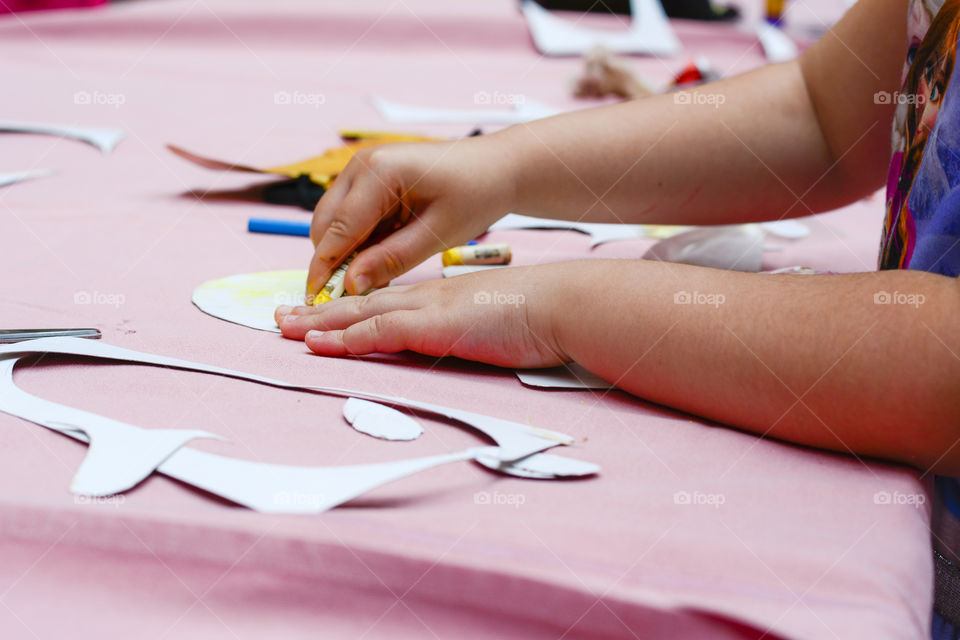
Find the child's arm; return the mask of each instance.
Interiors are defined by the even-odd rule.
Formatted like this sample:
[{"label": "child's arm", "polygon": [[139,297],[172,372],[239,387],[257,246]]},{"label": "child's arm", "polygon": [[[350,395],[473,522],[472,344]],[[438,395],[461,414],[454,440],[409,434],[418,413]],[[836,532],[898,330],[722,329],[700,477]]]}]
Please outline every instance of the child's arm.
[{"label": "child's arm", "polygon": [[316,249],[308,281],[308,293],[319,291],[334,268],[378,227],[384,238],[359,255],[348,271],[347,288],[351,293],[382,285],[437,252],[475,237],[508,211],[563,218],[609,221],[691,224],[717,224],[805,215],[851,202],[883,184],[888,160],[892,104],[876,102],[875,93],[896,91],[906,49],[906,0],[862,0],[833,30],[798,61],[769,67],[688,91],[691,103],[706,95],[724,104],[682,104],[671,94],[573,113],[514,127],[491,135],[447,143],[380,146],[360,152],[319,202],[311,230]]},{"label": "child's arm", "polygon": [[305,340],[308,347],[323,356],[413,350],[435,356],[450,355],[506,366],[539,367],[575,360],[623,389],[641,397],[749,431],[797,443],[902,462],[947,475],[960,475],[960,286],[956,279],[923,272],[895,271],[847,275],[783,276],[738,273],[657,262],[597,260],[505,269],[381,290],[365,297],[347,297],[315,308],[281,309],[278,318],[284,336]]}]

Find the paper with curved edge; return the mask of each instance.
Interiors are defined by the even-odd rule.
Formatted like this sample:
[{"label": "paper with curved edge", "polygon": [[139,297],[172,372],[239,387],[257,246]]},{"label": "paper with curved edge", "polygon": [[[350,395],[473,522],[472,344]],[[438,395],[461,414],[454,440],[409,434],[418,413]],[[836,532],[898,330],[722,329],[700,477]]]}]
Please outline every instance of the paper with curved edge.
[{"label": "paper with curved edge", "polygon": [[0,131],[43,134],[65,137],[85,142],[95,146],[105,153],[112,151],[125,135],[123,131],[118,129],[30,122],[6,121],[0,121]]},{"label": "paper with curved edge", "polygon": [[804,238],[810,235],[810,229],[805,224],[793,219],[783,219],[774,221],[762,222],[760,225],[764,231],[786,239],[799,239]]},{"label": "paper with curved edge", "polygon": [[410,441],[419,438],[423,431],[422,427],[411,417],[393,408],[377,403],[356,398],[349,398],[344,405],[343,410],[344,417],[352,427],[358,431],[384,440],[403,441]]},{"label": "paper with curved edge", "polygon": [[48,169],[36,169],[14,172],[0,173],[0,186],[4,186],[22,181],[44,177],[52,175],[53,171]]},{"label": "paper with curved edge", "polygon": [[508,109],[451,109],[409,105],[394,102],[379,98],[372,98],[373,104],[383,118],[389,122],[400,123],[408,123],[517,124],[556,115],[560,111],[536,101],[526,100]]},{"label": "paper with curved edge", "polygon": [[294,384],[254,374],[163,356],[130,350],[105,343],[73,338],[43,338],[23,342],[0,345],[0,353],[53,353],[94,357],[149,364],[228,376],[292,390],[309,391],[342,397],[355,397],[418,410],[457,421],[474,428],[492,438],[500,448],[499,457],[504,460],[518,459],[553,446],[573,444],[573,439],[566,435],[505,420],[439,405],[378,394],[333,387]]},{"label": "paper with curved edge", "polygon": [[609,223],[591,223],[533,217],[510,213],[506,215],[489,227],[487,231],[492,231],[508,229],[550,229],[573,230],[590,235],[592,239],[592,247],[610,241],[641,238],[647,236],[647,225],[640,225]]},{"label": "paper with curved edge", "polygon": [[632,22],[628,29],[612,30],[588,29],[557,17],[532,0],[524,0],[522,9],[536,48],[545,55],[560,56],[582,55],[597,46],[601,46],[614,53],[663,55],[670,56],[678,54],[682,48],[670,25],[662,6],[658,0],[632,0],[631,5]]},{"label": "paper with curved edge", "polygon": [[644,254],[643,259],[688,264],[712,268],[752,272],[760,272],[763,256],[763,233],[757,224],[747,224],[730,226],[698,228],[658,242]]},{"label": "paper with curved edge", "polygon": [[261,330],[279,333],[280,329],[274,319],[274,311],[278,305],[303,306],[307,270],[282,270],[236,275],[208,281],[197,287],[193,293],[192,301],[203,313],[234,323]]},{"label": "paper with curved edge", "polygon": [[[237,460],[184,447],[176,451],[157,468],[159,472],[256,510],[281,513],[320,513],[379,485],[436,465],[483,456],[490,464],[523,458],[559,444],[572,444],[572,439],[562,434],[468,412],[376,394],[363,394],[334,388],[298,386],[264,377],[121,348],[74,338],[47,338],[0,346],[0,354],[15,356],[33,353],[54,353],[104,358],[213,373],[289,389],[313,391],[335,395],[363,395],[399,406],[406,406],[459,421],[490,436],[500,446],[471,449],[460,453],[379,464],[342,467],[295,467]],[[90,440],[82,431],[69,425],[89,423],[90,419],[108,421],[122,428],[139,429],[130,425],[30,396],[17,389],[10,374],[8,383],[0,388],[0,410],[37,423],[82,441]],[[16,396],[27,395],[33,402],[15,402]],[[50,409],[55,411],[56,420],[50,420]],[[15,358],[8,358],[11,373]]]},{"label": "paper with curved edge", "polygon": [[559,367],[544,369],[535,369],[517,370],[516,374],[522,383],[529,386],[544,388],[581,390],[607,390],[615,388],[610,383],[597,376],[578,363],[572,362]]},{"label": "paper with curved edge", "polygon": [[89,443],[88,451],[71,484],[71,491],[76,494],[105,496],[123,492],[137,485],[154,471],[162,462],[192,439],[199,438],[223,439],[218,435],[198,430],[144,429],[36,397],[21,390],[14,384],[12,375],[17,357],[7,357],[0,361],[0,406],[4,411],[25,417],[55,431],[66,434],[82,432]]},{"label": "paper with curved edge", "polygon": [[796,44],[779,28],[764,21],[755,24],[755,31],[765,54],[769,62],[774,63],[786,62],[795,59],[799,54]]},{"label": "paper with curved edge", "polygon": [[539,453],[507,464],[492,457],[480,455],[475,457],[475,461],[489,469],[520,477],[535,479],[547,479],[581,477],[591,475],[597,475],[600,471],[600,467],[596,464],[545,453]]}]

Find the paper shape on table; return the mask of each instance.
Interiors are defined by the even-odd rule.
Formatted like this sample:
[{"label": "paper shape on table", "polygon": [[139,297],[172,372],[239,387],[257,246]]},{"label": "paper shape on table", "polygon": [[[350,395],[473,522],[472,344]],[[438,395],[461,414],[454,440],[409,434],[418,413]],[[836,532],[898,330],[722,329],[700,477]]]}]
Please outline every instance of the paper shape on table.
[{"label": "paper shape on table", "polygon": [[321,155],[290,164],[263,168],[220,160],[200,155],[171,144],[167,145],[168,150],[188,161],[205,168],[218,171],[232,171],[284,176],[288,178],[297,178],[303,175],[309,176],[311,181],[326,188],[346,166],[358,150],[377,145],[398,142],[425,141],[436,141],[440,139],[416,135],[379,132],[340,131],[344,144],[326,151]]},{"label": "paper shape on table", "polygon": [[[21,417],[81,441],[89,442],[94,439],[86,435],[93,430],[113,429],[118,434],[138,427],[31,396],[16,387],[12,375],[14,361],[24,355],[43,353],[83,356],[146,364],[221,375],[286,389],[370,400],[443,417],[481,432],[497,444],[449,454],[374,464],[333,467],[301,467],[245,461],[182,447],[165,458],[157,469],[160,473],[259,511],[282,513],[318,513],[334,507],[380,485],[437,465],[483,457],[500,472],[528,478],[531,471],[522,467],[514,470],[510,464],[556,446],[573,444],[572,438],[563,434],[492,417],[424,402],[332,387],[305,386],[219,367],[125,349],[117,346],[75,338],[45,338],[0,346],[0,362],[9,361],[10,376],[0,376],[0,411]],[[557,470],[556,477],[566,477],[577,470],[577,464],[547,460],[535,466],[535,474]],[[126,440],[134,448],[144,446],[134,435]],[[589,465],[581,465],[582,471],[595,469]]]},{"label": "paper shape on table", "polygon": [[541,103],[528,99],[508,109],[452,109],[410,105],[398,103],[379,98],[373,98],[372,102],[384,120],[397,123],[427,123],[440,124],[444,123],[463,124],[519,124],[555,115],[560,111]]},{"label": "paper shape on table", "polygon": [[74,478],[70,488],[73,493],[86,495],[105,496],[123,492],[137,485],[156,470],[160,464],[188,442],[197,438],[222,438],[214,434],[199,430],[158,429],[154,430],[142,429],[74,408],[66,407],[31,395],[23,391],[13,383],[13,371],[17,358],[9,355],[0,360],[0,406],[16,408],[15,415],[29,414],[41,419],[33,420],[50,429],[67,435],[82,434],[89,443],[88,452]]},{"label": "paper shape on table", "polygon": [[274,312],[278,305],[298,306],[304,304],[307,270],[280,270],[236,275],[205,282],[195,289],[192,298],[194,305],[207,314],[230,322],[256,329],[277,333],[281,332],[274,319]]},{"label": "paper shape on table", "polygon": [[755,31],[764,51],[765,55],[770,63],[778,63],[793,60],[799,55],[798,48],[791,38],[784,33],[781,29],[762,20],[755,25]]},{"label": "paper shape on table", "polygon": [[660,241],[647,251],[642,259],[687,264],[720,269],[751,272],[758,272],[761,268],[764,248],[763,244],[764,234],[757,224],[738,225],[698,228]]},{"label": "paper shape on table", "polygon": [[444,278],[448,278],[466,274],[495,269],[510,268],[510,265],[453,265],[449,266],[443,267],[442,274]]},{"label": "paper shape on table", "polygon": [[415,440],[422,435],[423,430],[419,423],[409,416],[393,408],[377,403],[356,398],[349,398],[344,405],[343,410],[344,418],[358,431],[384,440],[403,441]]},{"label": "paper shape on table", "polygon": [[517,370],[516,374],[522,383],[528,386],[556,389],[581,390],[607,390],[615,388],[610,383],[597,376],[578,363],[572,362],[562,366],[543,369],[531,369]]},{"label": "paper shape on table", "polygon": [[47,169],[36,169],[34,170],[29,170],[4,173],[0,173],[0,186],[4,186],[22,181],[44,177],[51,175],[54,171]]},{"label": "paper shape on table", "polygon": [[488,231],[511,229],[551,229],[572,230],[591,235],[593,247],[606,242],[645,237],[647,225],[596,223],[541,218],[510,213],[506,215],[489,227]]},{"label": "paper shape on table", "polygon": [[558,56],[568,56],[581,55],[600,45],[613,53],[673,56],[679,53],[682,48],[668,20],[659,0],[631,0],[631,23],[630,28],[619,30],[594,29],[582,27],[554,15],[532,0],[525,0],[522,5],[522,11],[526,19],[535,46],[543,55]]},{"label": "paper shape on table", "polygon": [[123,131],[118,129],[83,126],[0,120],[0,131],[51,135],[69,138],[85,142],[98,147],[104,154],[112,151],[125,135]]},{"label": "paper shape on table", "polygon": [[760,225],[764,231],[786,239],[801,239],[810,235],[810,229],[805,224],[793,219],[783,219],[774,221],[762,222]]},{"label": "paper shape on table", "polygon": [[514,476],[535,479],[553,479],[569,477],[580,477],[599,474],[600,466],[588,462],[557,456],[551,454],[539,453],[510,463],[506,465],[494,457],[478,455],[474,458],[476,462],[492,470],[504,472]]}]

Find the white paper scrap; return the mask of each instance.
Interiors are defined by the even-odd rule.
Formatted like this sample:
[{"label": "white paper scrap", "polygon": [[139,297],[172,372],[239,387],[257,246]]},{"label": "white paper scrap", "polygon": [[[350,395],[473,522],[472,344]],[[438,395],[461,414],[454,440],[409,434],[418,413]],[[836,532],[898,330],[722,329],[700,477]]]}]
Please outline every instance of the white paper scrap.
[{"label": "white paper scrap", "polygon": [[605,30],[585,28],[555,16],[532,0],[525,0],[521,7],[537,50],[546,55],[557,56],[581,55],[600,45],[613,53],[628,54],[645,54],[665,56],[675,56],[682,48],[667,18],[662,6],[658,0],[632,0],[631,5],[632,20],[629,28],[620,30]]},{"label": "white paper scrap", "polygon": [[97,147],[104,153],[110,152],[123,138],[125,134],[122,130],[106,128],[57,124],[13,121],[6,121],[0,120],[0,131],[23,133],[31,133],[51,135],[69,138],[89,143]]},{"label": "white paper scrap", "polygon": [[545,388],[583,390],[606,390],[614,388],[610,383],[597,376],[578,363],[572,362],[560,367],[541,369],[533,369],[517,370],[516,374],[522,383],[529,386]]},{"label": "white paper scrap", "polygon": [[519,124],[555,115],[560,111],[542,103],[529,99],[519,102],[509,109],[452,109],[402,104],[380,98],[373,98],[372,102],[385,121],[396,123],[420,123],[487,124]]},{"label": "white paper scrap", "polygon": [[[160,461],[159,472],[256,510],[283,513],[320,513],[377,486],[436,465],[482,456],[499,471],[528,478],[530,471],[511,469],[511,463],[558,445],[574,443],[570,436],[505,420],[418,401],[330,387],[297,385],[252,374],[146,353],[75,338],[45,338],[0,346],[0,363],[6,363],[5,375],[0,375],[0,410],[23,418],[82,441],[111,443],[139,461],[126,467],[113,456],[97,454],[90,467],[105,470],[76,481],[74,490],[102,492],[121,475],[134,475],[130,469],[136,467],[138,478]],[[184,447],[170,450],[184,440],[165,430],[148,430],[31,396],[18,389],[11,376],[16,357],[37,353],[53,353],[119,360],[222,375],[287,389],[366,399],[442,416],[473,428],[493,439],[497,447],[482,447],[445,455],[376,464],[335,467],[297,467],[237,460]],[[204,432],[183,432],[182,437],[210,437]],[[102,482],[101,473],[111,481]],[[118,491],[112,485],[108,492]]]},{"label": "white paper scrap", "polygon": [[423,433],[423,429],[418,422],[409,416],[397,410],[381,404],[356,398],[349,398],[344,405],[343,414],[346,420],[358,431],[381,439],[401,441],[415,440]]},{"label": "white paper scrap", "polygon": [[14,172],[0,173],[0,186],[4,186],[22,181],[44,177],[51,175],[54,171],[47,169],[36,169]]}]

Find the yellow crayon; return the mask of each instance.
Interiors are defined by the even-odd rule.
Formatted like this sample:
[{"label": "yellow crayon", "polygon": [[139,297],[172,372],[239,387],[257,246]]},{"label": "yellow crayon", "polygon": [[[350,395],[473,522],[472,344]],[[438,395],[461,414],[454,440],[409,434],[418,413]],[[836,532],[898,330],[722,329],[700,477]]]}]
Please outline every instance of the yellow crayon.
[{"label": "yellow crayon", "polygon": [[509,264],[512,258],[512,254],[509,245],[503,243],[499,244],[480,244],[455,247],[442,252],[442,260],[443,266],[475,265],[502,265]]},{"label": "yellow crayon", "polygon": [[342,296],[345,289],[345,276],[350,264],[357,254],[355,251],[342,263],[335,270],[319,293],[314,298],[313,305],[325,303]]}]

